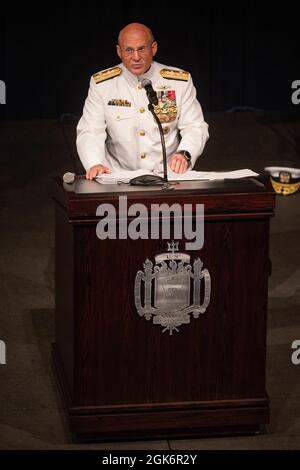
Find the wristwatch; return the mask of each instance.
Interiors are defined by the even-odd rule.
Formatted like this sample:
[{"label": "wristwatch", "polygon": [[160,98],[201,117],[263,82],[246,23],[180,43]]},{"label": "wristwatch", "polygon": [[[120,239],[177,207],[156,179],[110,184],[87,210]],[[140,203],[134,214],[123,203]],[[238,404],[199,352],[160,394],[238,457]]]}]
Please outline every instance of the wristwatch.
[{"label": "wristwatch", "polygon": [[191,156],[189,152],[185,150],[181,150],[176,153],[178,153],[183,155],[189,164],[191,164]]}]

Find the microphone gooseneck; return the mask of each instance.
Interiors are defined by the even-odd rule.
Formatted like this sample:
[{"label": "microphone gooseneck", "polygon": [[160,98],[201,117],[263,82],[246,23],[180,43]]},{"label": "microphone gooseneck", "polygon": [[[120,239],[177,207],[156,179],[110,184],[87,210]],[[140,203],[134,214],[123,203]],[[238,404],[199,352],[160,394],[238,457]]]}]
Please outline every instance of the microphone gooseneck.
[{"label": "microphone gooseneck", "polygon": [[153,88],[151,80],[147,79],[143,79],[141,83],[144,88],[145,88],[147,96],[149,101],[148,108],[155,120],[158,126],[160,134],[162,148],[163,160],[163,168],[164,172],[163,183],[165,188],[169,187],[168,186],[167,163],[166,149],[165,144],[165,140],[163,131],[161,123],[159,119],[154,110],[154,106],[158,104],[158,100],[157,95]]},{"label": "microphone gooseneck", "polygon": [[165,140],[163,130],[159,119],[154,110],[153,104],[149,103],[148,106],[149,111],[150,111],[154,118],[158,126],[160,134],[162,148],[163,160],[163,165],[164,175],[163,179],[166,186],[168,185],[167,166],[167,158],[166,153]]}]

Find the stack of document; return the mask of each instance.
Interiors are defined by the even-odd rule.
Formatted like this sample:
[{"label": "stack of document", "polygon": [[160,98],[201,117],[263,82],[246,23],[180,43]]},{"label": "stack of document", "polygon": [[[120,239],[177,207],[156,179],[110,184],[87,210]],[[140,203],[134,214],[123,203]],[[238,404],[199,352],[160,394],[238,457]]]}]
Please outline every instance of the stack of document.
[{"label": "stack of document", "polygon": [[[205,172],[190,170],[183,174],[174,173],[172,170],[168,170],[168,181],[208,181],[228,179],[237,179],[247,177],[253,177],[258,176],[258,174],[248,169],[243,169],[241,170],[223,172]],[[163,176],[163,173],[155,173],[147,170],[139,169],[140,170],[128,171],[114,171],[108,174],[107,173],[99,175],[96,179],[99,183],[106,184],[113,184],[128,183],[133,178],[144,175],[154,175]]]},{"label": "stack of document", "polygon": [[144,175],[146,174],[153,175],[154,173],[150,171],[139,169],[140,170],[126,171],[112,171],[112,173],[108,173],[102,174],[96,177],[97,181],[103,184],[110,184],[129,183],[130,180],[135,177]]}]

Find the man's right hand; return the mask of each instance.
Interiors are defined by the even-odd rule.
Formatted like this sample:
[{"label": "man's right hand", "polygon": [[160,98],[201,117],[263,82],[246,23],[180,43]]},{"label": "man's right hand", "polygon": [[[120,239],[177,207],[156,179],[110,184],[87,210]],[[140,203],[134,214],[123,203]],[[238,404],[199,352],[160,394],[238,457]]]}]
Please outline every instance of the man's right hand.
[{"label": "man's right hand", "polygon": [[86,179],[91,180],[95,178],[97,176],[104,173],[111,173],[111,172],[110,168],[104,166],[104,165],[99,164],[93,166],[87,171],[86,175]]}]

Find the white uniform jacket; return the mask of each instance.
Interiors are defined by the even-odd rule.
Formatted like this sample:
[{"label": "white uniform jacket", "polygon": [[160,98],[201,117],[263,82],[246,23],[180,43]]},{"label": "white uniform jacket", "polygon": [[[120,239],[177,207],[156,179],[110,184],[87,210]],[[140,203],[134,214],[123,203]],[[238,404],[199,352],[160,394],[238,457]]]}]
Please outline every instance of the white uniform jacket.
[{"label": "white uniform jacket", "polygon": [[141,168],[156,171],[162,171],[162,148],[158,126],[148,108],[148,100],[145,89],[141,85],[141,81],[145,78],[151,80],[154,89],[157,93],[160,102],[154,109],[162,124],[165,138],[167,158],[178,150],[185,150],[189,152],[192,158],[191,165],[194,166],[197,157],[201,155],[208,137],[208,126],[204,120],[201,107],[196,97],[196,91],[189,73],[153,62],[149,70],[142,75],[136,76],[132,74],[121,64],[111,69],[97,73],[91,78],[89,91],[77,129],[77,149],[82,162],[86,170],[97,164],[103,164],[115,170],[135,170]]}]

